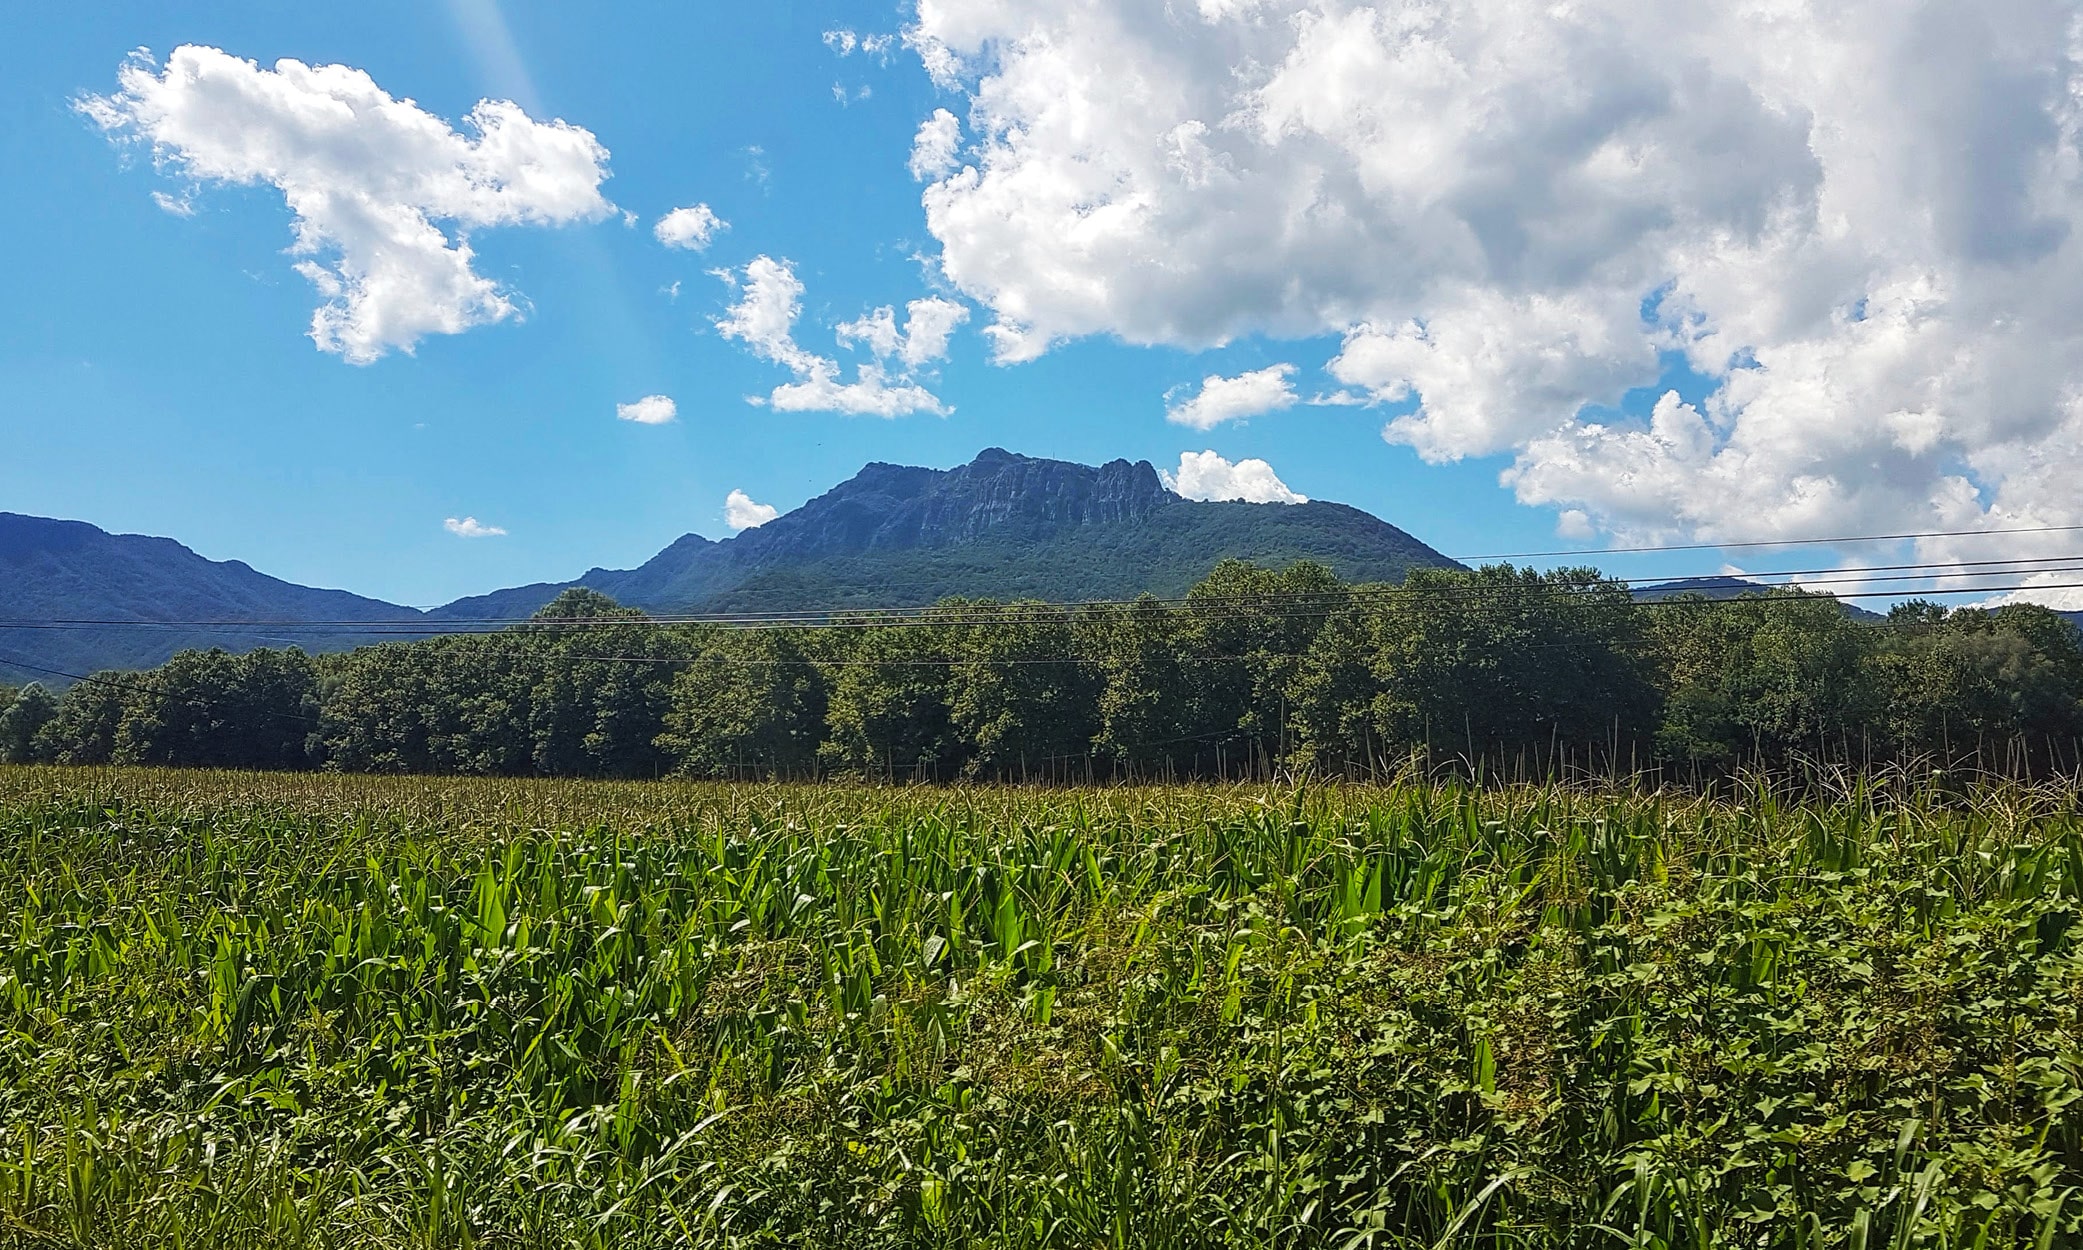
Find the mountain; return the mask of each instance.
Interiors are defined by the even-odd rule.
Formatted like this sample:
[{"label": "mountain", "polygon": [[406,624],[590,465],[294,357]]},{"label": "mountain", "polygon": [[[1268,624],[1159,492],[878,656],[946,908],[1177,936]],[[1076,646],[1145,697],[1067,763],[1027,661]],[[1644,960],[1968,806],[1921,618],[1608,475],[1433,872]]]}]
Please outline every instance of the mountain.
[{"label": "mountain", "polygon": [[89,524],[0,513],[0,681],[66,682],[59,674],[150,667],[185,648],[299,645],[314,652],[343,649],[384,637],[426,636],[458,623],[525,618],[569,586],[588,586],[653,612],[779,610],[921,605],[950,596],[1071,600],[1181,594],[1226,556],[1279,566],[1304,558],[1320,560],[1351,581],[1393,581],[1419,566],[1455,567],[1451,560],[1395,527],[1353,507],[1321,502],[1291,505],[1188,501],[1168,490],[1148,462],[1113,461],[1097,468],[989,449],[968,464],[947,471],[878,463],[784,516],[719,542],[688,533],[635,570],[594,569],[569,582],[528,585],[464,599],[427,613],[339,591],[309,589],[258,573],[243,563],[211,561],[169,539],[110,534]]},{"label": "mountain", "polygon": [[[1730,575],[1717,575],[1682,579],[1634,587],[1631,592],[1636,601],[1643,602],[1658,602],[1686,594],[1695,594],[1710,600],[1732,599],[1751,594],[1761,595],[1785,588]],[[1843,611],[1854,619],[1876,621],[1885,619],[1884,615],[1848,602],[1840,602]]]},{"label": "mountain", "polygon": [[[217,646],[234,651],[293,644],[315,651],[341,649],[367,641],[366,634],[338,630],[331,623],[412,620],[420,614],[407,608],[335,590],[312,589],[265,575],[238,561],[212,561],[168,538],[110,534],[90,524],[0,512],[0,681],[66,685],[64,674],[86,674],[100,669],[153,667],[183,649]],[[171,627],[114,624],[126,621],[187,621]],[[227,627],[213,622],[266,623]]]},{"label": "mountain", "polygon": [[1118,460],[1096,467],[1023,456],[992,448],[965,465],[946,471],[878,463],[784,516],[717,543],[689,534],[634,570],[593,569],[570,582],[526,586],[457,601],[429,614],[435,620],[494,620],[523,618],[570,586],[588,587],[650,611],[748,611],[921,605],[949,596],[1075,600],[1181,594],[1226,556],[1280,566],[1304,558],[1323,561],[1349,581],[1395,581],[1412,567],[1458,565],[1401,530],[1355,508],[1323,501],[1292,505],[1188,501],[1167,489],[1150,463]]},{"label": "mountain", "polygon": [[1715,576],[1686,578],[1636,587],[1632,590],[1633,598],[1643,602],[1655,602],[1675,597],[1682,594],[1697,594],[1710,599],[1736,598],[1743,595],[1767,593],[1773,588],[1765,584],[1734,576],[1717,575]]}]

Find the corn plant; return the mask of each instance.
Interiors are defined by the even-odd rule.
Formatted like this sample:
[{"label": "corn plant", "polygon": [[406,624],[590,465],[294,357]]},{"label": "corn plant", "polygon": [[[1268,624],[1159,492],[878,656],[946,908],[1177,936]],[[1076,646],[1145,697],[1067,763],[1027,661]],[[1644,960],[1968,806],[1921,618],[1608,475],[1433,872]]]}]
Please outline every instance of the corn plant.
[{"label": "corn plant", "polygon": [[175,1247],[1558,1247],[2044,1247],[2083,1244],[2083,980],[2075,924],[2083,891],[2083,820],[2069,791],[1863,781],[1793,795],[1761,784],[1725,795],[1413,783],[1381,788],[1188,787],[1075,791],[503,782],[30,769],[0,772],[0,1244]]}]

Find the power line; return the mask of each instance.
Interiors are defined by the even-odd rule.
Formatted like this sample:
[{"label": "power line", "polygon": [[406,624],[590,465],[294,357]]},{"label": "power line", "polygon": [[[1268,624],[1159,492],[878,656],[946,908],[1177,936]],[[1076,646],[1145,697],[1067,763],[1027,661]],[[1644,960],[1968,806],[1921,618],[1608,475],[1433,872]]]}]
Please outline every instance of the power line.
[{"label": "power line", "polygon": [[1948,531],[1931,531],[1876,535],[1839,536],[1835,537],[1620,547],[1589,549],[1523,552],[1450,557],[1462,563],[1585,555],[1626,554],[1848,544],[1948,537],[1967,537],[2037,533],[2083,532],[2083,525],[2060,525]]},{"label": "power line", "polygon": [[[768,612],[669,613],[558,618],[514,617],[461,619],[441,622],[389,619],[299,621],[276,619],[76,618],[0,619],[0,629],[113,628],[299,630],[429,637],[523,626],[546,632],[579,628],[635,627],[678,624],[742,625],[872,621],[881,617],[928,617],[939,623],[970,615],[999,621],[1017,615],[1054,616],[1075,609],[1133,607],[1145,602],[1164,607],[1200,607],[1235,602],[1285,601],[1313,596],[1342,597],[1375,594],[1451,595],[1492,590],[1482,586],[1413,587],[1401,585],[1343,587],[1334,591],[1221,596],[1200,594],[1176,597],[1070,601],[976,601],[905,606],[838,608]],[[1782,585],[1766,578],[1812,578],[1808,586],[1940,579],[1960,570],[1979,569],[1986,575],[2029,576],[2083,571],[2083,554],[1980,560],[1824,567],[1744,573],[1602,579],[1633,590],[1689,590],[1685,583],[1733,579],[1767,590]],[[1976,594],[1986,588],[1922,587],[1885,593]],[[1883,577],[1855,576],[1864,574],[1897,574]],[[1995,590],[2039,588],[2023,585]]]},{"label": "power line", "polygon": [[[785,659],[720,656],[707,651],[697,655],[679,656],[606,655],[579,653],[554,653],[546,658],[568,662],[587,662],[750,667],[871,668],[952,667],[996,668],[1004,666],[1098,664],[1106,657],[1092,654],[1066,654],[1009,657],[988,655],[924,657],[883,657],[867,659],[807,656]],[[1166,651],[1159,662],[1202,663],[1305,659],[1308,652],[1259,650],[1245,653],[1215,654]],[[1540,642],[1512,642],[1508,649],[1517,652],[1610,647],[1615,640],[1603,637],[1580,637]],[[1637,605],[1651,611],[1755,605],[1761,600],[1692,599],[1647,602]],[[1850,621],[1853,628],[1911,633],[1931,632],[1935,627],[1927,622],[1880,619]],[[1320,619],[1335,614],[1335,610],[1269,614],[1276,620]]]},{"label": "power line", "polygon": [[[1052,618],[1067,609],[1132,607],[1144,601],[1167,607],[1296,598],[1282,593],[1274,596],[1187,596],[996,603],[987,608],[967,605],[848,606],[808,609],[538,619],[532,616],[429,619],[425,617],[315,620],[264,619],[90,618],[0,619],[0,629],[147,628],[172,630],[265,629],[330,632],[417,638],[463,634],[523,625],[547,631],[627,625],[711,624],[727,626],[812,623],[872,624],[880,617],[930,617],[934,623],[948,623],[967,611],[998,621],[1022,613]],[[2069,563],[2083,560],[2080,555],[1783,570],[1604,579],[1637,590],[1670,586],[1682,594],[1684,582],[1733,577],[1770,589],[1766,578],[1815,577],[1808,585],[1849,584],[1853,582],[1930,580],[1947,576],[1950,570],[1975,568],[2021,575],[2083,571]],[[1944,537],[2083,532],[2083,524],[1733,542],[1504,553],[1456,558],[1467,561],[1842,544]],[[1891,597],[1919,593],[1944,595],[2067,588],[2062,586],[1928,587],[1836,597]],[[1403,586],[1345,588],[1325,594],[1337,596],[1406,591]],[[1487,592],[1486,587],[1436,587],[1423,593]],[[1901,572],[1900,578],[1854,577],[1850,574]],[[1997,569],[2015,565],[2040,565],[2046,567]]]},{"label": "power line", "polygon": [[[1082,611],[1151,607],[1167,610],[1214,610],[1316,602],[1358,602],[1386,598],[1425,599],[1487,598],[1516,593],[1520,586],[1469,584],[1413,587],[1406,585],[1346,587],[1331,591],[1072,602],[977,602],[762,615],[730,614],[668,614],[634,617],[517,618],[455,622],[449,628],[432,630],[407,622],[319,622],[86,618],[0,620],[0,631],[131,628],[176,631],[306,631],[408,640],[521,632],[560,633],[598,629],[706,626],[724,629],[799,628],[855,629],[908,625],[936,625],[1046,623],[1067,619]],[[1981,576],[2029,577],[2083,572],[2083,555],[2053,561],[2017,559],[1942,565],[1877,566],[1767,572],[1744,577],[1749,589],[1806,591],[1841,600],[1997,593],[2075,588],[2079,583],[2012,583],[1836,591],[1824,588],[1929,580],[1949,575],[1944,570],[1982,565],[2026,566],[1986,569]],[[1606,578],[1583,589],[1668,590],[1675,596],[1698,591],[1682,583],[1711,578],[1635,579]],[[1802,581],[1769,582],[1759,578],[1807,578]],[[1707,599],[1714,603],[1739,601],[1733,596]]]},{"label": "power line", "polygon": [[[506,633],[510,625],[545,633],[690,625],[730,630],[787,629],[852,629],[917,626],[1054,624],[1074,619],[1080,611],[1149,607],[1200,614],[1233,610],[1276,619],[1322,617],[1347,605],[1379,598],[1482,599],[1513,595],[1519,585],[1405,585],[1360,586],[1313,592],[1100,600],[1067,603],[979,602],[817,612],[640,614],[537,620],[514,618],[443,622],[449,628],[429,630],[423,621],[382,620],[302,622],[287,621],[57,618],[46,620],[0,620],[0,630],[58,630],[125,628],[193,631],[272,631],[405,639]],[[2083,572],[2083,555],[1782,570],[1750,574],[1741,579],[1760,590],[1825,591],[1829,588],[1926,580],[1978,570],[1983,577],[2029,577]],[[1830,596],[1840,600],[1905,597],[1914,594],[1959,595],[2074,588],[2077,582],[1842,590]],[[1615,586],[1686,593],[1685,581],[1713,581],[1719,574],[1702,578],[1604,579],[1583,589],[1594,592]],[[1700,602],[1722,604],[1741,600],[1714,597]],[[1800,584],[1759,580],[1809,578]]]}]

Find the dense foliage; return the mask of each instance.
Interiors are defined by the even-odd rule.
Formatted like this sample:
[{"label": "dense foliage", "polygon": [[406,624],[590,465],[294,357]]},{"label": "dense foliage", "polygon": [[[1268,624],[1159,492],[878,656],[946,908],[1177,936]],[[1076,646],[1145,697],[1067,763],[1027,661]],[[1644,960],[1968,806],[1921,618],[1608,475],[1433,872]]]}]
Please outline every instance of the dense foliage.
[{"label": "dense foliage", "polygon": [[1739,802],[1547,788],[892,790],[188,774],[0,769],[0,1241],[88,1247],[1344,1247],[2049,1247],[2083,1239],[2083,961],[2077,960],[2083,829],[2074,793],[2016,789],[1907,793],[1871,786],[1797,803],[1754,792]]},{"label": "dense foliage", "polygon": [[912,620],[836,617],[813,629],[659,624],[592,591],[569,590],[524,627],[310,657],[296,651],[187,652],[151,673],[102,675],[74,686],[56,706],[36,687],[0,715],[0,760],[496,775],[755,778],[843,775],[904,779],[1088,780],[1297,775],[1390,778],[1409,766],[1454,761],[1492,776],[1539,777],[1660,769],[1680,777],[1804,759],[1872,766],[1911,761],[2028,775],[2075,772],[2083,754],[2083,638],[2060,615],[2029,605],[1953,611],[1911,603],[1882,621],[1854,619],[1829,597],[1784,593],[1734,600],[1635,601],[1624,586],[1587,570],[1417,570],[1399,586],[1351,586],[1307,562],[1278,572],[1229,561],[1180,601],[1072,606],[951,600]]}]

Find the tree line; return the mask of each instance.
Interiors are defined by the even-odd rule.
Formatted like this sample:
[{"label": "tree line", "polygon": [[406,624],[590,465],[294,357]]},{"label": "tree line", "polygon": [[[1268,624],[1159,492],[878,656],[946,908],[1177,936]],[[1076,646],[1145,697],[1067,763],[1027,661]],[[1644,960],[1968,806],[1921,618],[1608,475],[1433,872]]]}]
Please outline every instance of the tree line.
[{"label": "tree line", "polygon": [[1817,759],[1871,768],[1903,763],[2037,773],[2083,768],[2083,636],[2061,615],[2029,604],[1966,610],[1910,602],[1879,621],[1855,619],[1833,598],[1795,592],[1637,603],[1625,585],[1589,569],[1416,570],[1400,585],[1350,585],[1310,562],[1277,571],[1228,560],[1181,600],[1076,606],[951,600],[905,620],[836,617],[809,629],[660,623],[589,590],[567,591],[527,623],[502,632],[389,643],[314,658],[298,650],[186,651],[149,673],[100,673],[56,697],[38,686],[0,691],[0,761],[536,776],[765,778],[846,775],[897,780],[1053,780],[1386,775],[1415,763],[1534,777],[1579,770],[1725,770]]}]

